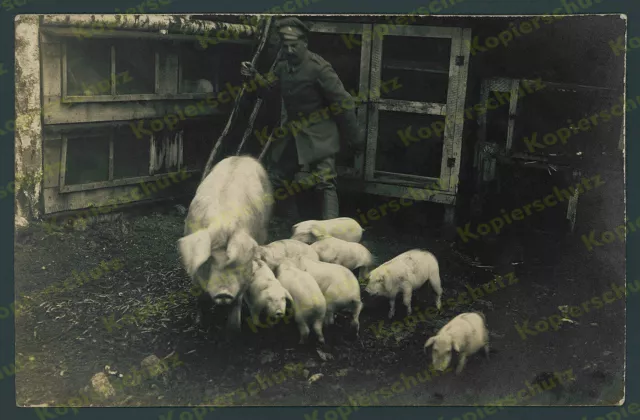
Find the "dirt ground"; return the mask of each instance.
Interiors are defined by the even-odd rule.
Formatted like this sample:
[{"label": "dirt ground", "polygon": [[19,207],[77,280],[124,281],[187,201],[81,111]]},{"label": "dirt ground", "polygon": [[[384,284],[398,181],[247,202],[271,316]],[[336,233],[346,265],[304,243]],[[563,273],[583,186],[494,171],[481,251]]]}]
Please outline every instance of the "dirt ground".
[{"label": "dirt ground", "polygon": [[[348,397],[392,386],[403,374],[414,377],[429,367],[430,355],[423,354],[424,341],[458,313],[473,310],[484,312],[491,334],[491,357],[488,361],[481,352],[471,357],[460,377],[449,372],[380,400],[384,405],[454,405],[487,404],[514,394],[547,373],[572,371],[575,379],[528,400],[523,404],[616,404],[623,396],[624,344],[624,303],[622,299],[561,324],[559,331],[547,331],[523,340],[514,326],[528,319],[534,324],[543,317],[558,313],[559,305],[577,305],[608,290],[611,282],[623,283],[610,269],[589,258],[578,236],[532,233],[515,245],[509,240],[460,247],[425,229],[400,229],[395,221],[366,230],[362,241],[381,263],[410,248],[428,248],[438,257],[444,290],[443,303],[466,290],[465,284],[475,288],[513,270],[518,281],[469,303],[446,309],[434,319],[419,323],[413,332],[405,329],[377,339],[373,329],[382,319],[388,329],[388,302],[369,298],[364,292],[360,339],[349,339],[343,320],[326,331],[327,344],[319,353],[314,345],[297,346],[298,334],[293,323],[253,333],[244,322],[242,336],[226,340],[222,331],[224,319],[216,314],[215,323],[207,332],[194,327],[195,297],[185,304],[177,303],[139,323],[108,332],[103,321],[113,313],[116,320],[145,304],[146,299],[157,302],[176,291],[188,289],[190,283],[178,260],[176,241],[182,234],[184,216],[174,206],[164,206],[145,213],[125,215],[122,219],[90,225],[85,231],[67,230],[51,234],[39,224],[17,234],[15,253],[16,292],[30,296],[52,283],[68,278],[73,270],[86,273],[101,262],[120,258],[124,266],[71,291],[58,293],[19,315],[16,320],[16,353],[36,360],[16,376],[18,405],[65,405],[89,384],[94,373],[110,371],[111,380],[140,366],[140,362],[152,353],[161,358],[176,353],[183,363],[161,376],[118,391],[109,401],[90,401],[94,406],[181,406],[199,404],[248,386],[257,376],[272,378],[289,363],[303,363],[303,371],[234,401],[233,405],[323,406],[348,404]],[[429,284],[414,295],[413,306],[423,308],[435,304]],[[285,221],[273,219],[270,240],[287,238],[290,227]],[[402,321],[407,314],[400,303],[394,320]]]}]

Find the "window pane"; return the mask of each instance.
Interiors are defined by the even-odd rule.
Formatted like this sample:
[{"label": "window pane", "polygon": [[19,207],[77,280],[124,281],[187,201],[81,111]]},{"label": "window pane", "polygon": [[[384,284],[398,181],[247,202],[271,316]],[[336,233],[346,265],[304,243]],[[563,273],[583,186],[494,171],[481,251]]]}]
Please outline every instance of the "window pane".
[{"label": "window pane", "polygon": [[65,184],[81,184],[108,180],[109,170],[109,134],[105,133],[101,135],[89,135],[82,137],[68,138],[67,145]]},{"label": "window pane", "polygon": [[182,78],[180,84],[180,93],[207,93],[217,91],[216,87],[217,83],[217,72],[218,66],[216,62],[216,55],[214,49],[210,48],[202,49],[192,44],[186,44],[181,47],[180,56],[180,63],[182,71]]},{"label": "window pane", "polygon": [[84,96],[107,95],[111,95],[111,82],[110,78],[111,60],[110,46],[108,42],[97,40],[70,40],[66,42],[67,62],[67,95],[74,96]]},{"label": "window pane", "polygon": [[155,92],[155,52],[150,43],[132,40],[114,41],[116,52],[116,92],[119,95],[134,94],[151,94]]},{"label": "window pane", "polygon": [[[446,104],[447,100],[451,46],[451,38],[435,38],[392,36],[386,36],[383,40],[382,65],[381,78],[383,82],[397,78],[397,83],[403,87],[395,88],[390,82],[386,92],[382,89],[380,98]],[[427,52],[426,55],[416,54],[420,51]]]},{"label": "window pane", "polygon": [[145,176],[149,175],[149,164],[150,160],[149,145],[149,137],[138,138],[134,135],[129,125],[116,128],[114,140],[114,179],[118,179]]},{"label": "window pane", "polygon": [[[435,132],[443,131],[438,127],[444,127],[444,116],[439,116],[397,112],[380,111],[379,115],[377,148],[375,170],[438,178],[440,176],[444,134]],[[421,133],[422,137],[417,133]]]}]

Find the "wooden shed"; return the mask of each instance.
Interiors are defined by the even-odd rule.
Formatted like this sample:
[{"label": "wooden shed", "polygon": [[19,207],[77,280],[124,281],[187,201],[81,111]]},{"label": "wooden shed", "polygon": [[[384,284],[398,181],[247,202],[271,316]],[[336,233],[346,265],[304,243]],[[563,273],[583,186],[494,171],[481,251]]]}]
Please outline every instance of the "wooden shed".
[{"label": "wooden shed", "polygon": [[[226,123],[233,100],[209,106],[205,98],[240,85],[239,63],[250,59],[258,40],[255,27],[234,16],[113,16],[59,15],[20,19],[16,32],[31,54],[17,54],[17,66],[32,69],[18,74],[17,116],[31,123],[16,128],[18,173],[43,173],[42,181],[18,192],[18,216],[36,217],[68,211],[191,194],[199,175],[183,180],[176,173],[198,173]],[[538,121],[547,120],[542,104],[522,112],[521,80],[541,79],[559,88],[599,93],[586,99],[605,106],[601,99],[622,94],[623,57],[614,56],[606,41],[625,33],[625,23],[615,16],[602,16],[578,23],[579,17],[567,17],[539,27],[537,31],[481,53],[472,48],[529,18],[437,16],[310,16],[300,16],[311,28],[309,48],[330,62],[351,94],[362,99],[356,110],[361,135],[366,139],[366,152],[354,158],[343,153],[338,157],[341,190],[428,201],[443,205],[445,223],[453,225],[455,215],[483,201],[502,159],[495,158],[495,149],[511,160],[532,158],[515,154],[522,139],[514,139],[515,121],[537,114]],[[621,158],[622,121],[618,121],[602,147]],[[482,107],[491,91],[509,95],[495,114]],[[261,113],[257,124],[273,124],[280,107],[269,104]],[[257,135],[252,135],[246,150],[255,154],[263,146]],[[491,135],[491,122],[505,116],[504,130]],[[228,34],[214,42],[202,38],[226,30]],[[41,125],[23,115],[42,111]],[[223,155],[233,153],[237,145],[232,138]],[[42,95],[29,90],[33,83],[40,84]],[[590,72],[579,72],[586,62],[593,66]],[[79,27],[91,31],[79,40]],[[96,22],[103,23],[108,29],[95,31]],[[37,72],[29,61],[37,56]],[[250,113],[251,105],[246,103],[241,107]],[[542,166],[550,162],[538,156]],[[427,188],[429,194],[414,194]]]}]

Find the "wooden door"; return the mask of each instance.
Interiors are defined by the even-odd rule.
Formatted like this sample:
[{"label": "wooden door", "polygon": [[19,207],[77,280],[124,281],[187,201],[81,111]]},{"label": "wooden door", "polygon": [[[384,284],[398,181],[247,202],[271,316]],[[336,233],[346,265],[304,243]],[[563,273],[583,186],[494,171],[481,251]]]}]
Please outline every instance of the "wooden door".
[{"label": "wooden door", "polygon": [[369,106],[367,134],[367,147],[364,168],[365,181],[376,184],[423,187],[440,179],[445,188],[441,193],[433,195],[431,200],[446,203],[452,203],[457,189],[457,179],[459,171],[469,54],[470,29],[446,27],[414,26],[395,26],[375,24],[372,31],[370,88],[372,96]]}]

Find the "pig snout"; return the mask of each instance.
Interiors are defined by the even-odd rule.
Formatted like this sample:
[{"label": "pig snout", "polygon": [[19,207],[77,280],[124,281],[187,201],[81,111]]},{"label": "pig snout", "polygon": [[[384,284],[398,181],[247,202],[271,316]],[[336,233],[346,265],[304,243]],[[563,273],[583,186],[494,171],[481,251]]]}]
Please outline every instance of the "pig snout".
[{"label": "pig snout", "polygon": [[226,293],[220,293],[213,297],[213,302],[217,305],[228,305],[232,303],[235,299],[235,297],[230,294]]}]

